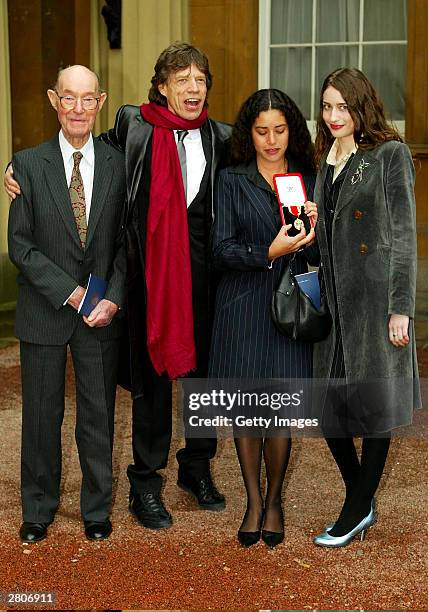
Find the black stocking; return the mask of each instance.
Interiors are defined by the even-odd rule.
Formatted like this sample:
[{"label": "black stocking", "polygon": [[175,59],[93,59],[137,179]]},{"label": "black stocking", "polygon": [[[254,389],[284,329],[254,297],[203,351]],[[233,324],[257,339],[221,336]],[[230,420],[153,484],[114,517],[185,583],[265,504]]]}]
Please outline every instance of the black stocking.
[{"label": "black stocking", "polygon": [[377,491],[384,469],[391,441],[390,432],[385,437],[379,438],[366,437],[363,439],[361,459],[361,474],[358,485],[357,492],[362,504],[369,504]]},{"label": "black stocking", "polygon": [[390,433],[387,437],[380,438],[366,437],[363,440],[361,458],[361,466],[358,480],[352,488],[351,493],[345,502],[338,520],[335,525],[330,531],[330,535],[335,536],[341,536],[346,534],[352,529],[370,512],[371,502],[379,485],[386,461],[390,444]]},{"label": "black stocking", "polygon": [[291,449],[291,437],[284,436],[278,437],[267,437],[264,442],[263,451],[266,469],[267,483],[267,491],[265,501],[265,515],[263,528],[267,531],[278,532],[282,532],[284,528],[284,522],[281,501],[281,496],[284,479],[290,457]]},{"label": "black stocking", "polygon": [[352,436],[347,438],[326,438],[326,441],[340,471],[345,485],[346,493],[345,503],[350,496],[358,480],[360,472],[360,464]]},{"label": "black stocking", "polygon": [[260,486],[260,474],[263,438],[256,438],[243,437],[241,438],[235,438],[235,444],[245,486],[247,495],[247,508],[239,531],[251,532],[259,531],[262,518],[263,508],[263,501]]}]

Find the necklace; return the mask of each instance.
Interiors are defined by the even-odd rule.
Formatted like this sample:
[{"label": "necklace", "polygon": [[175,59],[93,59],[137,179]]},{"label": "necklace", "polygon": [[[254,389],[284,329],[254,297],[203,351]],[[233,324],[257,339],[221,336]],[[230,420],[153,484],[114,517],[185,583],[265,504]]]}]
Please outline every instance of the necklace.
[{"label": "necklace", "polygon": [[344,155],[339,159],[336,158],[336,160],[334,164],[335,167],[339,166],[344,163],[346,163],[353,153],[353,151],[352,151],[349,153]]},{"label": "necklace", "polygon": [[274,191],[273,176],[275,174],[286,174],[288,171],[288,162],[285,158],[284,161],[284,169],[278,172],[273,172],[273,174],[267,170],[258,168],[259,173],[262,175],[265,180],[270,186],[272,190],[273,191]]}]

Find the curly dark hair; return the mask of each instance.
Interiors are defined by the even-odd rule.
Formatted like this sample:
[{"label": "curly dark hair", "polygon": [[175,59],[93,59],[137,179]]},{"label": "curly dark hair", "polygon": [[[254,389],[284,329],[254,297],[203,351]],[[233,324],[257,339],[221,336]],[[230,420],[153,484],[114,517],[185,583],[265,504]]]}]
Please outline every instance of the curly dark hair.
[{"label": "curly dark hair", "polygon": [[241,106],[233,127],[231,142],[232,152],[232,160],[233,164],[247,163],[255,157],[255,151],[251,133],[252,127],[259,114],[272,109],[280,111],[285,117],[289,131],[289,141],[287,151],[299,162],[311,170],[315,170],[314,157],[314,148],[305,118],[293,100],[283,92],[277,89],[261,89],[252,94]]},{"label": "curly dark hair", "polygon": [[151,86],[148,96],[149,101],[163,106],[167,106],[167,102],[166,97],[159,92],[159,85],[167,82],[170,75],[178,71],[189,67],[193,64],[205,75],[206,79],[207,92],[212,88],[212,75],[209,68],[209,64],[207,56],[199,49],[185,42],[181,42],[177,41],[165,49],[160,55],[154,67],[154,74],[151,80]]},{"label": "curly dark hair", "polygon": [[319,113],[317,121],[317,130],[315,144],[315,155],[317,164],[333,143],[334,138],[323,119],[323,96],[326,89],[330,86],[339,91],[348,106],[349,113],[354,123],[354,139],[360,149],[367,150],[372,149],[385,141],[396,140],[402,142],[402,139],[394,126],[387,120],[382,100],[366,76],[360,70],[353,68],[338,68],[325,78],[321,91]]}]

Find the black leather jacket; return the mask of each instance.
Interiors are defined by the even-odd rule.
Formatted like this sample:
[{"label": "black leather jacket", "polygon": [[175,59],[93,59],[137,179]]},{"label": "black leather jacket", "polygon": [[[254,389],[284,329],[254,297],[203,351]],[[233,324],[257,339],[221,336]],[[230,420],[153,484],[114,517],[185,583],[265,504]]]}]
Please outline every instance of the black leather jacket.
[{"label": "black leather jacket", "polygon": [[[142,118],[139,106],[125,105],[120,108],[117,114],[114,127],[100,136],[101,140],[125,153],[127,193],[125,232],[127,252],[127,291],[126,298],[129,335],[124,344],[124,350],[121,360],[120,384],[131,391],[134,398],[142,396],[145,386],[151,383],[147,373],[151,371],[146,348],[146,307],[144,274],[145,258],[144,238],[141,234],[141,216],[147,213],[140,208],[148,206],[148,202],[142,202],[141,192],[143,176],[147,179],[149,172],[145,166],[145,160],[154,127]],[[207,119],[212,149],[212,160],[209,183],[211,215],[206,215],[212,225],[215,179],[219,170],[229,163],[229,144],[232,127],[227,124]],[[210,235],[209,227],[206,235]]]}]

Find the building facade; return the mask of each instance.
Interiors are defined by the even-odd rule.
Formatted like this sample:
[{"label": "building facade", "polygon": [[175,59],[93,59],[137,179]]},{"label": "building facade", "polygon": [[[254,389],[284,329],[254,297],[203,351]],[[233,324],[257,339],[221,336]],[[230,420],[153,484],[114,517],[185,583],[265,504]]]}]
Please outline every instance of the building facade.
[{"label": "building facade", "polygon": [[[174,40],[189,40],[208,54],[215,80],[210,95],[210,115],[217,119],[232,122],[243,99],[259,87],[280,87],[296,100],[312,128],[316,117],[319,88],[324,76],[334,68],[346,65],[359,67],[366,72],[382,95],[392,118],[402,132],[413,153],[417,175],[416,189],[419,268],[417,311],[417,336],[420,341],[428,341],[428,185],[428,2],[424,0],[249,0],[122,0],[121,21],[121,48],[110,49],[107,27],[101,14],[104,0],[0,0],[0,28],[3,36],[0,51],[0,79],[6,86],[0,91],[0,119],[3,126],[0,148],[0,162],[4,168],[13,151],[34,145],[52,136],[57,131],[57,122],[46,97],[46,91],[59,67],[74,63],[86,64],[98,72],[109,97],[97,124],[98,131],[112,126],[117,108],[124,103],[140,103],[146,99],[155,60],[161,50]],[[1,192],[0,197],[0,303],[6,304],[2,311],[13,308],[14,292],[13,273],[7,260],[6,233],[8,202]]]}]

